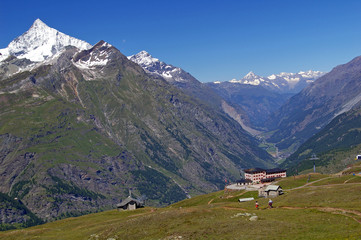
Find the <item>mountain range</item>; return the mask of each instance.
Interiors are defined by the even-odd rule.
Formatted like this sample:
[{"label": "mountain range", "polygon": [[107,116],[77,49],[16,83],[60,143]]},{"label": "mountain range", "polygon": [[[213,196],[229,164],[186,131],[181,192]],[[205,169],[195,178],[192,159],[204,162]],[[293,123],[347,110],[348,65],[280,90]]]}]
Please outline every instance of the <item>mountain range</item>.
[{"label": "mountain range", "polygon": [[[149,204],[164,205],[201,193],[213,191],[224,187],[225,181],[238,179],[240,168],[255,167],[274,167],[275,163],[270,155],[258,146],[259,142],[251,136],[234,120],[222,111],[222,99],[214,93],[216,101],[197,95],[207,88],[195,80],[181,87],[163,76],[155,75],[130,60],[109,43],[101,41],[93,46],[52,29],[38,19],[28,31],[10,43],[8,47],[1,50],[0,76],[0,178],[2,183],[0,192],[19,201],[38,217],[46,221],[110,208],[127,196],[130,188],[137,195],[146,194]],[[177,74],[191,76],[178,69]],[[190,86],[200,86],[192,90]]]},{"label": "mountain range", "polygon": [[[251,71],[240,80],[233,79],[228,82],[232,83],[246,84],[248,85],[261,86],[268,90],[283,94],[284,93],[298,93],[309,84],[313,82],[318,78],[326,74],[320,71],[314,71],[310,70],[308,71],[301,71],[298,73],[289,73],[283,72],[279,74],[273,74],[267,77],[263,77],[255,74]],[[220,84],[223,82],[216,81],[215,84]]]},{"label": "mountain range", "polygon": [[267,123],[272,113],[278,110],[282,105],[286,103],[289,98],[297,93],[306,86],[311,83],[324,74],[319,71],[310,71],[312,70],[306,72],[273,74],[268,77],[262,77],[250,72],[240,80],[233,79],[233,80],[222,82],[219,81],[211,83],[207,83],[215,92],[233,106],[237,106],[241,108],[245,114],[242,114],[244,124],[251,129],[250,133],[256,135],[260,133],[260,131],[268,131]]},{"label": "mountain range", "polygon": [[190,95],[199,99],[213,107],[218,108],[238,122],[241,126],[251,134],[256,135],[260,133],[258,130],[265,131],[265,123],[270,115],[281,107],[288,99],[305,86],[324,74],[319,71],[313,71],[294,73],[282,73],[277,75],[273,74],[267,78],[258,76],[251,72],[239,81],[233,80],[226,82],[201,83],[190,74],[178,67],[173,66],[153,57],[147,51],[142,51],[127,58],[140,65],[146,72],[156,76],[162,77],[170,83]]}]

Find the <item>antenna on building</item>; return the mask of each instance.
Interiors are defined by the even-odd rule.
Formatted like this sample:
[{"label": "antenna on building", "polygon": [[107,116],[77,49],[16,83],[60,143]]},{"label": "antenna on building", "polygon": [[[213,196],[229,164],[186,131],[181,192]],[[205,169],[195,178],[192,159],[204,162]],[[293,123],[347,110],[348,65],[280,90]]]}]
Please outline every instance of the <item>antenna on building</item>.
[{"label": "antenna on building", "polygon": [[129,189],[129,197],[131,197],[132,193],[132,191],[130,187]]},{"label": "antenna on building", "polygon": [[320,159],[316,157],[316,154],[312,154],[311,158],[309,160],[313,161],[313,172],[315,173],[316,172],[315,161],[315,160],[319,160]]}]

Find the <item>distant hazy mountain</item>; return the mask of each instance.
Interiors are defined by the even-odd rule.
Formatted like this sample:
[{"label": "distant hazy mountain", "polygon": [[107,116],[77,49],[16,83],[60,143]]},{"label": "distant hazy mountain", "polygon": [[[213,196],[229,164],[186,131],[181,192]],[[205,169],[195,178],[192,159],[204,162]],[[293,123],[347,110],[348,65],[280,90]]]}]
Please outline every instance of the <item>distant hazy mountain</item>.
[{"label": "distant hazy mountain", "polygon": [[348,63],[335,67],[332,71],[321,77],[311,84],[298,94],[292,97],[275,115],[270,118],[269,127],[277,130],[272,136],[270,140],[277,143],[280,148],[285,149],[291,147],[294,149],[305,141],[329,123],[333,119],[337,116],[351,109],[360,105],[361,101],[361,57],[357,57]]},{"label": "distant hazy mountain", "polygon": [[[261,86],[269,90],[279,93],[299,93],[302,89],[315,80],[325,74],[325,73],[319,71],[315,71],[309,70],[311,71],[304,72],[302,71],[298,73],[289,73],[283,72],[279,74],[273,74],[267,77],[259,76],[250,71],[246,76],[239,80],[234,79],[229,81],[230,83],[249,84],[247,85]],[[220,82],[214,82],[217,83],[222,83]]]},{"label": "distant hazy mountain", "polygon": [[280,108],[289,98],[323,74],[322,72],[316,71],[309,71],[307,72],[274,74],[268,77],[262,77],[250,72],[240,80],[234,80],[223,82],[219,82],[207,83],[214,91],[228,102],[234,106],[239,106],[244,112],[244,121],[247,126],[260,130],[267,130],[267,124],[269,116]]},{"label": "distant hazy mountain", "polygon": [[[131,187],[134,194],[147,195],[149,204],[165,205],[198,193],[213,191],[224,187],[224,179],[234,180],[239,177],[239,169],[246,167],[273,167],[274,163],[270,155],[258,147],[258,141],[245,132],[237,123],[219,109],[211,106],[212,101],[204,103],[181,88],[170,83],[162,77],[151,74],[122,54],[111,44],[101,41],[91,47],[80,40],[62,41],[68,37],[53,38],[52,30],[38,19],[26,34],[31,32],[31,43],[21,40],[26,46],[17,46],[24,52],[8,51],[9,56],[0,61],[0,191],[13,198],[18,198],[30,210],[44,220],[77,215],[112,207],[128,194]],[[45,47],[40,51],[36,47],[49,42],[56,50],[48,52]],[[26,67],[17,72],[13,68],[22,64]]]}]

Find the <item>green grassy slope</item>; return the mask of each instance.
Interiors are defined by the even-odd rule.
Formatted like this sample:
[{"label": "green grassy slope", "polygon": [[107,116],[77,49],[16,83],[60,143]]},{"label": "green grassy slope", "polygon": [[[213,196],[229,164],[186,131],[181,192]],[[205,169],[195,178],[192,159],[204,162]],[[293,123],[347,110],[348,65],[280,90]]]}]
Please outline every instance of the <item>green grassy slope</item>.
[{"label": "green grassy slope", "polygon": [[[115,210],[62,220],[22,230],[13,230],[0,233],[0,239],[143,239],[264,239],[267,235],[267,239],[359,239],[361,235],[361,207],[359,199],[361,187],[360,182],[354,183],[345,181],[338,176],[312,175],[313,180],[306,185],[299,184],[309,176],[307,175],[296,178],[291,177],[281,180],[280,184],[288,185],[290,189],[286,191],[284,195],[274,198],[274,209],[267,208],[267,199],[257,199],[260,204],[260,210],[255,210],[254,201],[242,203],[235,201],[240,197],[247,197],[255,194],[242,191],[226,192],[222,191],[200,196],[174,204],[165,208],[146,208],[133,211],[119,212]],[[258,221],[250,221],[251,216],[258,216]]]}]

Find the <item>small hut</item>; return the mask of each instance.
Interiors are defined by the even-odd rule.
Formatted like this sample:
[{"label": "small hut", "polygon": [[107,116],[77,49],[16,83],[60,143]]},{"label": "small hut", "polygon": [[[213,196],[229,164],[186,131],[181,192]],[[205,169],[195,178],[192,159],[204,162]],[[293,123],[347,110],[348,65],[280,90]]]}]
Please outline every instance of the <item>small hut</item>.
[{"label": "small hut", "polygon": [[121,202],[122,203],[117,204],[117,208],[119,211],[126,210],[135,210],[135,209],[144,207],[144,202],[140,201],[129,196]]},{"label": "small hut", "polygon": [[262,187],[259,191],[259,196],[262,197],[275,197],[283,194],[283,192],[282,188],[278,185],[268,185],[265,189],[263,188]]}]

